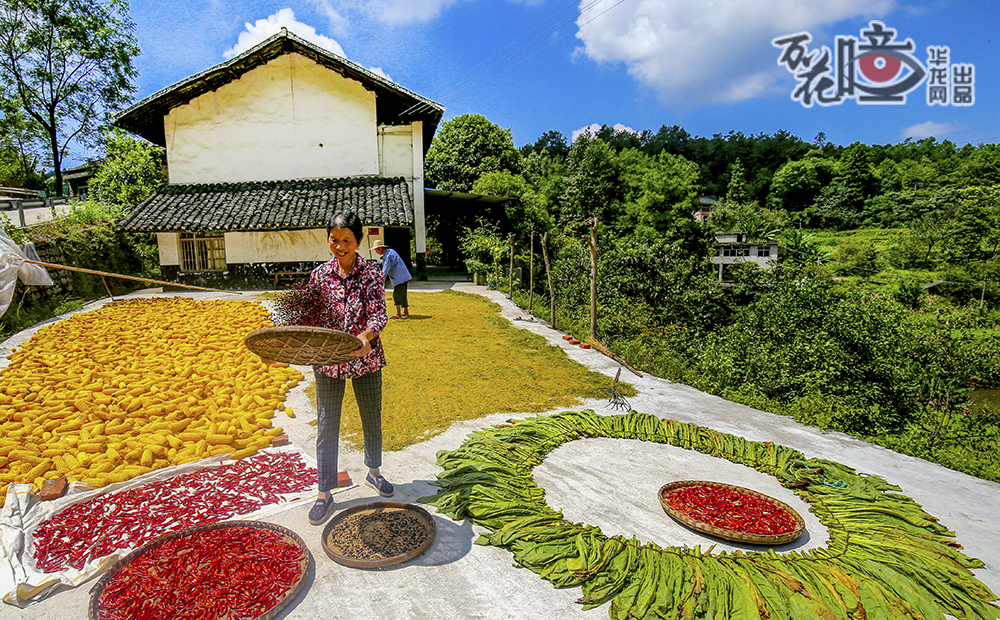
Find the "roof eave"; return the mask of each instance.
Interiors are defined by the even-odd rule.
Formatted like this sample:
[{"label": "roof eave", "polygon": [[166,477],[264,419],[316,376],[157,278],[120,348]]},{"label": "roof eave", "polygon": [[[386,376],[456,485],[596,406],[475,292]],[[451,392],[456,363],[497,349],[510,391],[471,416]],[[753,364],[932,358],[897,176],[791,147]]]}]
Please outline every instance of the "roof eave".
[{"label": "roof eave", "polygon": [[353,62],[282,29],[256,46],[226,61],[160,90],[115,115],[113,123],[162,147],[166,146],[163,118],[172,109],[188,103],[197,97],[217,89],[239,78],[244,74],[287,53],[299,52],[320,64],[349,78],[360,82],[367,88],[383,95],[402,100],[397,106],[392,106],[389,101],[381,102],[386,108],[395,107],[395,115],[388,108],[384,114],[394,116],[402,123],[421,120],[427,123],[431,137],[445,110],[442,105],[419,95]]}]

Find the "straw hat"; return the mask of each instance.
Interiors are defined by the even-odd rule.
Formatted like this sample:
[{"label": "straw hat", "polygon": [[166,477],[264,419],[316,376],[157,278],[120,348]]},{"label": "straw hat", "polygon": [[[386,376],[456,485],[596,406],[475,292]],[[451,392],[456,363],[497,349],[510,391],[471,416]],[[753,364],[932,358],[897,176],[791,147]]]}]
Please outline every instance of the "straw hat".
[{"label": "straw hat", "polygon": [[372,245],[372,250],[375,250],[380,248],[384,248],[386,247],[384,243],[381,239],[376,239]]}]

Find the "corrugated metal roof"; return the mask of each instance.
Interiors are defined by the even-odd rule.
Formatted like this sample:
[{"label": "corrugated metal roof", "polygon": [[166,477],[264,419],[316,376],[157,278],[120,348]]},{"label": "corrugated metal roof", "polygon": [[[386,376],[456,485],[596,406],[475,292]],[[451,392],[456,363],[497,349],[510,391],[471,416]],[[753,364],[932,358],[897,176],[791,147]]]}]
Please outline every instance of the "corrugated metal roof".
[{"label": "corrugated metal roof", "polygon": [[324,228],[334,212],[347,209],[354,211],[366,223],[388,226],[409,226],[413,221],[413,210],[407,182],[401,177],[360,176],[356,177],[203,184],[164,184],[127,215],[118,225],[118,229],[141,232],[267,231]]}]

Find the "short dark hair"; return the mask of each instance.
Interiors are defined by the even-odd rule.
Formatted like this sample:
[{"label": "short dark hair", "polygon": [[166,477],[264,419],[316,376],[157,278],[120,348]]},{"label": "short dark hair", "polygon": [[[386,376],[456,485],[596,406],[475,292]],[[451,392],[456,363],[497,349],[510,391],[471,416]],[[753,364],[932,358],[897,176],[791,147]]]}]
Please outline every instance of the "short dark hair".
[{"label": "short dark hair", "polygon": [[360,243],[362,239],[362,223],[359,217],[351,209],[335,212],[329,221],[327,228],[327,235],[328,239],[333,228],[342,228],[350,230],[354,235],[357,242]]}]

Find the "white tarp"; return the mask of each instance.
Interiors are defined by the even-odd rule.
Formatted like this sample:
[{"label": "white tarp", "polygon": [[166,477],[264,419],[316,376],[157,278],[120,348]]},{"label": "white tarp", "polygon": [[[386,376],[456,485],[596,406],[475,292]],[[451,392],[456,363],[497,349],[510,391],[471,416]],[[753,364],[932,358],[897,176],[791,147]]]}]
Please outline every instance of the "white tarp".
[{"label": "white tarp", "polygon": [[12,241],[7,234],[0,229],[0,315],[4,314],[12,301],[16,284],[19,277],[25,285],[47,286],[53,284],[44,267],[24,262],[29,259],[25,254],[25,250],[34,256],[29,260],[37,260],[37,254],[32,243],[24,250]]},{"label": "white tarp", "polygon": [[[35,530],[48,519],[70,505],[86,501],[106,493],[138,487],[149,482],[169,479],[175,476],[206,468],[232,464],[232,460],[220,461],[219,457],[210,457],[199,461],[156,470],[122,483],[113,484],[97,489],[81,483],[72,483],[65,496],[56,500],[42,502],[37,494],[31,493],[31,484],[10,484],[5,503],[0,513],[0,590],[3,602],[21,607],[63,588],[78,586],[101,573],[135,548],[121,549],[110,555],[95,559],[78,570],[71,568],[55,573],[42,573],[35,565],[32,537]],[[315,489],[285,495],[276,503],[264,506],[255,512],[230,518],[241,520],[258,519],[316,499],[317,493]],[[299,454],[307,466],[316,468],[316,460],[294,445],[275,448],[269,448],[261,452],[290,452]],[[338,492],[350,489],[353,485],[334,490]]]}]

